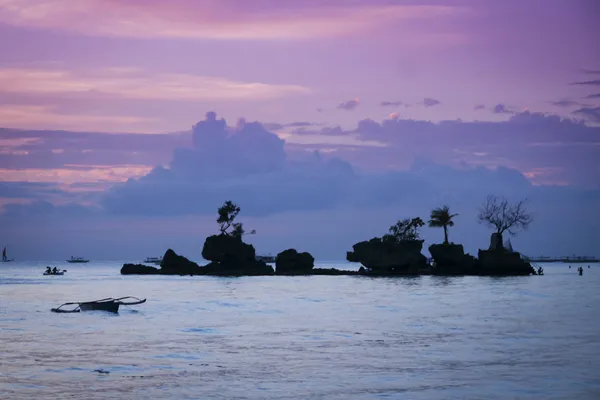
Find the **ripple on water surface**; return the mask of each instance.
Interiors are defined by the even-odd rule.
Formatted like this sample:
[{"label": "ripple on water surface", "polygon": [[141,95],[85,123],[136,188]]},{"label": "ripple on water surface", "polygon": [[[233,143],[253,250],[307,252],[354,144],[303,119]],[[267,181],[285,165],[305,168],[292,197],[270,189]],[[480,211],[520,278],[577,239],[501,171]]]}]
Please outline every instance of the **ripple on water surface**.
[{"label": "ripple on water surface", "polygon": [[[358,277],[284,277],[234,278],[134,276],[119,276],[120,263],[69,266],[67,275],[41,280],[39,265],[16,264],[0,267],[0,357],[0,397],[50,399],[84,396],[88,399],[123,398],[163,398],[186,399],[209,398],[256,399],[273,398],[374,399],[387,398],[438,399],[471,398],[502,399],[600,399],[600,383],[597,372],[600,367],[600,321],[595,317],[600,295],[600,274],[594,266],[579,277],[575,269],[557,264],[544,266],[546,276],[498,279],[474,277],[423,277],[411,279],[362,279]],[[141,306],[125,307],[117,314],[90,312],[74,314],[52,314],[49,309],[69,301],[81,301],[130,295],[149,299]]]}]

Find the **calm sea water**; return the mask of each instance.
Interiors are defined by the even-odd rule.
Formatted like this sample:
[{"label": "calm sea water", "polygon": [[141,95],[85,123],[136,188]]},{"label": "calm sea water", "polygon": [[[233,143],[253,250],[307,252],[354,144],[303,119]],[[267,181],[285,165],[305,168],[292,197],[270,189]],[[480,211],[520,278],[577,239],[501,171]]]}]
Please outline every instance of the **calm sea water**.
[{"label": "calm sea water", "polygon": [[[600,263],[585,269],[583,276],[577,276],[576,265],[544,264],[546,275],[514,278],[438,277],[375,279],[360,277],[255,277],[239,278],[120,276],[121,263],[57,264],[68,271],[65,276],[41,276],[46,263],[11,263],[0,265],[0,399],[32,398],[141,399],[399,399],[600,399]],[[84,301],[130,295],[149,299],[146,304],[122,308],[117,316],[102,312],[54,314],[49,309],[68,301]],[[328,263],[321,267],[348,267],[347,263]]]}]

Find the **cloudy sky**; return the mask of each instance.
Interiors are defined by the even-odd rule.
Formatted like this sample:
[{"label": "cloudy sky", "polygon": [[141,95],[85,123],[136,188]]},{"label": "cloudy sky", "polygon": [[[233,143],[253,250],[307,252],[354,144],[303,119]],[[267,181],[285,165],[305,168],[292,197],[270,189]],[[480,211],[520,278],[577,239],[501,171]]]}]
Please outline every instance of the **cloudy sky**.
[{"label": "cloudy sky", "polygon": [[[600,4],[594,0],[109,0],[0,0],[0,245],[8,245],[10,255],[18,259],[62,259],[75,254],[97,259],[134,259],[161,254],[168,246],[198,260],[204,236],[215,232],[216,207],[228,198],[242,206],[241,219],[259,233],[247,239],[261,252],[274,253],[289,247],[311,251],[321,259],[342,259],[354,242],[384,233],[399,217],[427,216],[429,209],[446,203],[460,214],[449,237],[474,252],[489,245],[489,230],[475,222],[476,209],[489,192],[515,199],[527,197],[536,222],[512,242],[526,254],[598,254],[600,210],[600,55],[596,46],[600,31]],[[442,231],[424,228],[427,245],[441,239]]]}]

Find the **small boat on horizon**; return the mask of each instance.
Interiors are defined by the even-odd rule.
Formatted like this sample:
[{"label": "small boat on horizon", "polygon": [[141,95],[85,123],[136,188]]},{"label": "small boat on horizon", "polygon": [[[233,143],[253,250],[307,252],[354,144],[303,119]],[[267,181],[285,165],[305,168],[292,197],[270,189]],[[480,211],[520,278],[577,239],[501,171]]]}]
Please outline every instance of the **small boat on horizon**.
[{"label": "small boat on horizon", "polygon": [[269,254],[270,255],[257,255],[255,258],[256,261],[262,261],[266,263],[274,263],[275,261],[275,257]]},{"label": "small boat on horizon", "polygon": [[90,261],[80,257],[76,257],[70,256],[72,257],[68,260],[66,260],[67,262],[72,263],[87,263]]},{"label": "small boat on horizon", "polygon": [[15,260],[13,259],[8,259],[7,256],[6,245],[3,250],[2,257],[2,262],[11,262]]},{"label": "small boat on horizon", "polygon": [[64,275],[65,272],[67,272],[67,270],[60,270],[56,269],[56,267],[53,269],[49,268],[51,267],[46,267],[46,269],[43,273],[43,275],[47,276],[60,275]]},{"label": "small boat on horizon", "polygon": [[160,265],[162,261],[162,257],[148,257],[143,261],[145,263],[149,263],[157,265]]},{"label": "small boat on horizon", "polygon": [[[136,305],[145,303],[147,299],[141,299],[131,296],[116,298],[118,299],[108,298],[86,302],[73,302],[65,303],[56,308],[52,308],[51,311],[57,313],[72,313],[84,311],[105,311],[114,313],[118,313],[119,305]],[[76,307],[70,310],[62,309],[63,306],[68,306],[71,305],[76,305]],[[126,302],[125,299],[135,299],[134,301]]]}]

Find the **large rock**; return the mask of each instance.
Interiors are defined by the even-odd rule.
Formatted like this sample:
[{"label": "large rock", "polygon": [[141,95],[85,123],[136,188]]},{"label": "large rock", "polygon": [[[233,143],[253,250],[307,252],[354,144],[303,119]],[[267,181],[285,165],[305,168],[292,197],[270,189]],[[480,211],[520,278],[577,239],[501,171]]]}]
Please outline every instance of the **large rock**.
[{"label": "large rock", "polygon": [[203,257],[212,262],[202,268],[204,274],[222,276],[247,276],[270,275],[274,274],[273,268],[262,261],[256,260],[256,252],[252,245],[244,243],[241,239],[227,235],[226,234],[209,236],[205,241],[202,252]]},{"label": "large rock", "polygon": [[353,262],[359,262],[368,269],[364,273],[374,275],[418,275],[420,270],[427,269],[427,260],[425,256],[421,254],[423,240],[405,241],[397,242],[393,240],[386,240],[379,238],[374,238],[370,240],[357,243],[353,246],[353,251],[347,253],[347,260]]},{"label": "large rock", "polygon": [[141,264],[135,264],[127,263],[123,265],[123,266],[120,272],[124,275],[135,274],[145,275],[156,274],[160,274],[160,270],[157,268]]},{"label": "large rock", "polygon": [[294,249],[288,249],[279,253],[276,257],[275,263],[276,265],[276,275],[296,275],[311,274],[314,267],[314,257],[308,252],[299,253]]},{"label": "large rock", "polygon": [[479,250],[478,255],[480,267],[480,275],[497,276],[503,276],[526,275],[535,274],[535,271],[529,262],[523,261],[519,252],[511,252],[504,250]]},{"label": "large rock", "polygon": [[522,259],[520,253],[506,249],[503,245],[502,233],[493,233],[490,238],[490,246],[488,250],[479,250],[478,254],[480,271],[480,275],[499,276],[528,275],[535,274],[534,268],[527,262]]},{"label": "large rock", "polygon": [[177,254],[171,249],[168,249],[165,253],[162,259],[161,264],[161,273],[164,274],[192,275],[204,274],[199,265],[191,261],[185,257]]},{"label": "large rock", "polygon": [[434,266],[431,270],[432,275],[478,275],[479,273],[478,263],[475,257],[464,253],[464,249],[462,245],[452,244],[434,244],[429,247],[429,251],[431,254],[434,262]]},{"label": "large rock", "polygon": [[225,262],[229,262],[233,259],[240,261],[248,261],[255,260],[256,253],[253,246],[245,243],[239,238],[224,234],[213,235],[206,238],[203,248],[202,253],[203,258],[207,260],[220,263]]}]

